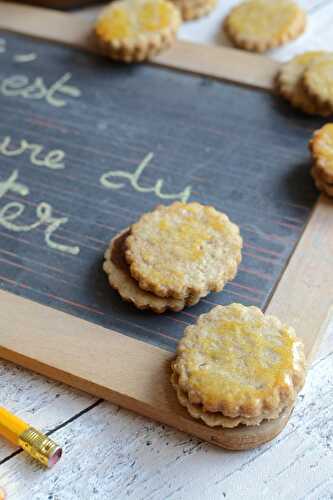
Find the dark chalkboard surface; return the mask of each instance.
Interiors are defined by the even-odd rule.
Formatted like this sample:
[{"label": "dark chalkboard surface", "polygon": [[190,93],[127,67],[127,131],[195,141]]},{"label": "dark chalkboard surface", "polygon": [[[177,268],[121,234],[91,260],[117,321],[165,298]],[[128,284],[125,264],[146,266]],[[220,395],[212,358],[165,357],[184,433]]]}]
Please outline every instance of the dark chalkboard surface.
[{"label": "dark chalkboard surface", "polygon": [[[305,226],[317,196],[309,175],[307,142],[314,128],[322,124],[298,114],[268,93],[151,66],[121,66],[73,49],[3,32],[0,38],[0,285],[3,289],[173,351],[184,327],[216,304],[225,304],[235,301],[264,307],[279,279]],[[196,200],[226,212],[240,227],[244,242],[243,260],[236,278],[222,293],[210,295],[195,307],[176,314],[168,313],[161,316],[141,312],[123,302],[109,286],[102,270],[103,254],[110,238],[159,203],[169,203],[173,199]],[[161,179],[163,183],[159,193],[155,183]]]}]

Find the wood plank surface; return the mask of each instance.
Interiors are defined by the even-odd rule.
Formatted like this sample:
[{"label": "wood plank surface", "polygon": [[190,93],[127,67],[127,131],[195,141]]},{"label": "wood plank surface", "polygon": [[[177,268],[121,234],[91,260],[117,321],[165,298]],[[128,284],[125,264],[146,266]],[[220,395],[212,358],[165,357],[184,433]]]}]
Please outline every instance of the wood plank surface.
[{"label": "wood plank surface", "polygon": [[[161,349],[105,329],[96,325],[92,330],[90,323],[55,310],[5,292],[0,292],[0,300],[4,308],[0,312],[0,325],[6,325],[6,329],[1,334],[0,356],[32,370],[80,389],[167,424],[211,442],[230,449],[246,449],[267,441],[276,436],[287,422],[290,412],[286,412],[278,419],[254,428],[243,427],[238,429],[213,429],[193,419],[179,404],[169,380],[170,376],[170,362],[173,355]],[[29,322],[23,325],[19,316],[29,317]],[[14,315],[16,310],[20,310],[20,316]]]},{"label": "wood plank surface", "polygon": [[[31,422],[37,428],[43,429],[44,432],[49,432],[64,424],[75,416],[86,410],[96,403],[96,398],[57,382],[52,381],[46,378],[8,362],[0,360],[0,405],[4,406],[26,421]],[[1,439],[0,442],[0,464],[15,452],[18,449]]]},{"label": "wood plank surface", "polygon": [[[240,499],[257,500],[267,498],[274,500],[286,499],[305,500],[329,499],[333,491],[333,458],[331,450],[333,427],[331,412],[333,400],[332,336],[309,373],[306,385],[288,426],[274,442],[257,449],[241,453],[228,453],[165,426],[159,425],[107,403],[103,403],[53,433],[52,437],[64,446],[65,453],[61,462],[53,470],[45,471],[22,453],[0,466],[0,483],[7,491],[9,499],[26,500],[27,490],[34,499],[71,500],[75,498],[94,500],[124,500],[203,500]],[[28,384],[31,377],[27,374]]]},{"label": "wood plank surface", "polygon": [[315,354],[333,316],[333,275],[332,271],[333,257],[333,201],[322,194],[318,201],[311,218],[292,258],[268,305],[267,312],[282,318],[291,324],[304,342],[309,363]]}]

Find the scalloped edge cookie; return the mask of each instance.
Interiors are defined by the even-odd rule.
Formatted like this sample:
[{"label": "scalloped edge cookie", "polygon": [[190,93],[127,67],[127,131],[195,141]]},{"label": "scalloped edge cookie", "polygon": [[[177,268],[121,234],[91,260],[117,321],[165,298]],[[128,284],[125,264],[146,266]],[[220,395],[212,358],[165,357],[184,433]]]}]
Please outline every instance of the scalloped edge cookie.
[{"label": "scalloped edge cookie", "polygon": [[213,11],[217,4],[217,0],[194,0],[196,1],[188,0],[172,0],[177,6],[181,10],[182,19],[185,21],[189,21],[201,18],[209,14]]},{"label": "scalloped edge cookie", "polygon": [[109,283],[119,294],[124,300],[133,304],[139,309],[144,310],[149,309],[158,314],[164,313],[166,310],[181,311],[187,304],[183,301],[170,298],[161,298],[140,289],[137,283],[131,276],[123,253],[124,247],[124,242],[130,232],[129,227],[114,237],[105,253],[105,260],[103,266],[104,271],[108,276]]},{"label": "scalloped edge cookie", "polygon": [[[312,157],[314,161],[314,168],[316,173],[318,173],[322,181],[332,185],[333,181],[333,123],[328,123],[318,130],[315,131],[312,138],[309,142],[309,149],[311,153]],[[329,135],[331,140],[331,144],[326,146],[331,148],[331,158],[327,159],[323,153],[322,149],[325,144],[325,138]]]},{"label": "scalloped edge cookie", "polygon": [[144,214],[132,228],[131,233],[127,239],[125,256],[130,268],[131,275],[139,283],[139,287],[161,297],[172,297],[189,301],[205,296],[211,291],[221,291],[227,282],[235,277],[241,258],[242,239],[240,235],[238,226],[231,222],[225,214],[216,210],[210,206],[205,206],[196,202],[190,203],[175,202],[171,206],[159,205],[154,211]]},{"label": "scalloped edge cookie", "polygon": [[316,166],[313,166],[311,170],[311,174],[314,180],[316,186],[318,190],[330,197],[333,197],[333,183],[329,183],[324,181],[321,177],[321,173],[316,170]]},{"label": "scalloped edge cookie", "polygon": [[283,64],[277,76],[276,81],[277,89],[280,95],[290,102],[292,106],[303,111],[304,113],[325,116],[323,117],[331,115],[331,110],[325,106],[318,106],[318,103],[311,98],[304,88],[302,80],[305,69],[320,57],[324,57],[327,53],[324,51],[309,51],[297,55],[287,62]]},{"label": "scalloped edge cookie", "polygon": [[329,52],[329,54],[312,63],[304,72],[303,79],[303,87],[305,91],[310,97],[320,107],[327,107],[333,114],[333,54]]},{"label": "scalloped edge cookie", "polygon": [[207,425],[211,427],[221,426],[225,428],[236,428],[238,425],[255,426],[259,425],[262,421],[275,419],[279,417],[289,406],[284,407],[271,412],[266,412],[262,415],[258,417],[247,418],[242,416],[233,418],[224,416],[222,412],[210,412],[205,410],[202,405],[191,403],[185,391],[182,390],[178,383],[179,377],[174,371],[171,376],[171,382],[176,392],[178,400],[183,407],[185,407],[191,416],[196,419],[200,419]]},{"label": "scalloped edge cookie", "polygon": [[112,39],[106,36],[104,31],[101,27],[108,12],[115,8],[120,4],[126,4],[129,0],[116,0],[103,9],[95,25],[95,37],[100,50],[105,55],[114,60],[121,61],[128,63],[135,62],[141,62],[152,57],[163,50],[171,46],[175,39],[178,30],[181,24],[181,16],[179,10],[171,1],[165,0],[159,0],[169,5],[170,11],[170,25],[158,31],[150,32],[138,32],[135,37],[121,38],[116,38]]},{"label": "scalloped edge cookie", "polygon": [[[306,13],[292,0],[268,0],[247,0],[233,7],[223,23],[223,27],[230,40],[236,47],[250,51],[261,53],[289,42],[295,39],[305,31],[307,20]],[[295,14],[294,19],[289,23],[285,27],[279,34],[272,33],[271,37],[264,39],[246,34],[233,26],[233,21],[240,11],[245,9],[247,5],[253,4],[253,12],[260,13],[265,8],[265,4],[281,2],[281,9],[283,9],[283,4],[295,7]],[[274,21],[272,18],[272,26],[274,26]]]},{"label": "scalloped edge cookie", "polygon": [[[202,411],[197,414],[219,414],[232,419],[241,417],[251,425],[255,425],[264,419],[277,417],[283,409],[292,406],[297,394],[303,386],[305,377],[305,356],[302,342],[297,338],[293,329],[282,324],[276,317],[263,314],[261,310],[253,306],[247,307],[240,304],[232,304],[228,306],[217,306],[207,313],[200,316],[195,325],[187,327],[177,349],[177,356],[172,365],[172,369],[178,378],[176,384],[185,395],[188,402],[186,406],[193,411],[193,407]],[[234,328],[237,341],[230,340],[229,333]],[[251,330],[255,335],[249,337]],[[251,380],[247,378],[257,376]],[[236,355],[239,349],[241,354]],[[248,363],[252,363],[249,368]]]}]

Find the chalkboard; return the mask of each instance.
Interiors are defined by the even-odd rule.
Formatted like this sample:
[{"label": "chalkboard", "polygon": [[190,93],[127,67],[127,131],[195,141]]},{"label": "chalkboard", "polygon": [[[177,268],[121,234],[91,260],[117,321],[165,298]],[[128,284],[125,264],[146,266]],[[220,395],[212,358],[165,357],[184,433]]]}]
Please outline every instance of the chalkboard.
[{"label": "chalkboard", "polygon": [[[75,49],[3,32],[0,37],[0,283],[2,289],[172,351],[187,324],[193,323],[197,316],[217,304],[226,304],[234,301],[265,307],[306,225],[317,197],[309,172],[307,142],[313,130],[321,126],[321,120],[310,119],[292,110],[272,94],[235,85],[148,65],[134,66],[118,65]],[[104,250],[112,237],[159,203],[169,203],[175,199],[191,200],[213,205],[239,224],[244,241],[243,259],[236,279],[219,294],[211,294],[196,306],[179,313],[167,313],[161,316],[139,311],[123,301],[109,286],[102,268]],[[155,185],[160,178],[163,182],[160,192]]]}]

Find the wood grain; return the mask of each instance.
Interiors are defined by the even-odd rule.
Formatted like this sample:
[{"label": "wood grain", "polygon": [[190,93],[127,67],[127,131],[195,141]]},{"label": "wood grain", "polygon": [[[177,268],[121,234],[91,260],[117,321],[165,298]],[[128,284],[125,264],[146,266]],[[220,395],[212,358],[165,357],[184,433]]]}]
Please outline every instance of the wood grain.
[{"label": "wood grain", "polygon": [[333,201],[321,194],[311,218],[293,256],[280,281],[267,308],[268,313],[276,315],[292,325],[304,343],[309,364],[310,363],[319,346],[321,340],[333,318],[333,300],[332,296],[333,284],[333,274],[331,270],[333,262]]},{"label": "wood grain", "polygon": [[[206,46],[182,41],[177,41],[172,48],[156,57],[151,63],[185,71],[212,76],[216,78],[232,81],[267,90],[271,90],[273,81],[280,64],[267,57],[247,53],[243,51],[231,48]],[[0,2],[1,15],[0,20],[0,27],[9,30],[62,43],[92,51],[98,52],[92,37],[92,23],[78,17],[58,12],[50,12],[49,10],[35,7],[29,7],[16,4]]]},{"label": "wood grain", "polygon": [[[62,425],[67,421],[96,404],[96,399],[93,397],[64,385],[50,380],[37,374],[5,361],[0,360],[0,401],[2,406],[4,406],[27,422],[32,423],[37,428],[45,432],[49,432]],[[15,452],[16,448],[0,438],[0,463]],[[0,486],[1,484],[1,472],[0,474]]]},{"label": "wood grain", "polygon": [[[5,292],[0,292],[0,300],[3,307],[0,313],[0,325],[6,325],[0,336],[0,356],[39,373],[113,402],[119,405],[229,449],[247,449],[263,443],[275,437],[288,421],[288,411],[277,421],[268,422],[255,429],[244,427],[236,430],[230,429],[212,429],[190,417],[179,404],[169,380],[172,355],[163,350],[142,342],[135,340],[66,314]],[[29,317],[29,322],[22,324],[21,317]]]},{"label": "wood grain", "polygon": [[[301,394],[288,426],[275,441],[255,450],[239,453],[229,453],[165,426],[157,424],[107,403],[102,403],[60,429],[52,433],[52,438],[64,446],[64,456],[56,468],[46,472],[22,453],[0,466],[0,483],[7,491],[8,497],[17,500],[26,500],[28,488],[32,499],[68,499],[79,498],[93,500],[111,499],[116,500],[201,500],[242,499],[257,500],[267,498],[274,500],[286,499],[307,500],[329,499],[333,491],[333,456],[331,451],[333,427],[331,412],[333,401],[333,380],[332,345],[327,344],[322,357],[309,372],[305,389]],[[0,378],[0,391],[7,381]],[[30,375],[26,374],[26,381],[29,385]],[[24,397],[20,404],[24,407]]]}]

